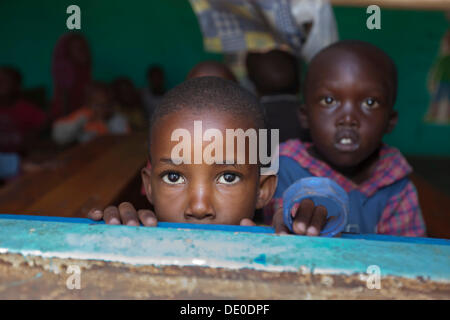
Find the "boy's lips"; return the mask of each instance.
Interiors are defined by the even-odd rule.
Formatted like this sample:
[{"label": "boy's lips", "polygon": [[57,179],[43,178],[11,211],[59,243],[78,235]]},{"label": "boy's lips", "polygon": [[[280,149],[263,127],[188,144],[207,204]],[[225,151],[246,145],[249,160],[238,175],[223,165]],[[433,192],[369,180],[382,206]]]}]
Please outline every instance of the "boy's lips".
[{"label": "boy's lips", "polygon": [[334,145],[339,151],[346,152],[350,152],[354,151],[358,149],[360,145],[360,137],[358,132],[352,129],[341,129],[336,132],[335,137],[335,141]]}]

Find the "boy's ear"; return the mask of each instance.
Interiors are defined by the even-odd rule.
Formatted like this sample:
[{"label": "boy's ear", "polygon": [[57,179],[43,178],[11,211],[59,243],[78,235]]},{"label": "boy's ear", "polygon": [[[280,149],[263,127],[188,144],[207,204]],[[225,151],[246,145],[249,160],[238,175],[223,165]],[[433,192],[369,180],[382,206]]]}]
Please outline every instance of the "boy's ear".
[{"label": "boy's ear", "polygon": [[298,118],[300,122],[300,124],[303,129],[307,129],[309,128],[308,119],[306,113],[306,107],[304,103],[302,103],[299,108],[297,114],[298,114]]},{"label": "boy's ear", "polygon": [[393,110],[390,116],[388,124],[386,129],[386,133],[388,133],[392,132],[396,125],[398,121],[398,112],[394,110]]},{"label": "boy's ear", "polygon": [[147,167],[141,169],[141,176],[143,183],[143,188],[144,186],[146,196],[148,200],[152,205],[153,203],[152,195],[151,180],[151,169]]},{"label": "boy's ear", "polygon": [[272,198],[275,192],[277,184],[277,179],[279,178],[275,175],[261,175],[260,177],[259,190],[257,197],[256,209],[260,209],[267,205]]}]

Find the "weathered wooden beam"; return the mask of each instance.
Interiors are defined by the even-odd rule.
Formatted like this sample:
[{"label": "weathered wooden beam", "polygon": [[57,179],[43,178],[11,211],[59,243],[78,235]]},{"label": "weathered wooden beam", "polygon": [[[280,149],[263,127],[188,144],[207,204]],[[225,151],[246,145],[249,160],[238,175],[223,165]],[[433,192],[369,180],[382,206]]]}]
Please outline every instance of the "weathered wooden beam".
[{"label": "weathered wooden beam", "polygon": [[[212,298],[259,299],[300,299],[305,298],[334,299],[450,298],[450,246],[443,240],[435,244],[386,241],[355,239],[307,237],[239,232],[115,226],[96,224],[0,219],[0,299],[27,298],[180,298],[189,299]],[[66,273],[69,266],[77,266],[81,272],[81,289],[68,290],[67,281],[71,275]],[[378,266],[381,272],[381,289],[368,289],[368,266]]]}]

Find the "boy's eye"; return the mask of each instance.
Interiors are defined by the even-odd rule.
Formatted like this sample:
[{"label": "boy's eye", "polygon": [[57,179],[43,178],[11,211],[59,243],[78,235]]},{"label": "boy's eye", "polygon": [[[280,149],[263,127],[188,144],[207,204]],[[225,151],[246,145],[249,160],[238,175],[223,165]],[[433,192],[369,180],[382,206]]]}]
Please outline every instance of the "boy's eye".
[{"label": "boy's eye", "polygon": [[223,184],[234,184],[241,180],[240,179],[236,174],[232,173],[225,173],[220,176],[218,180],[218,183]]},{"label": "boy's eye", "polygon": [[329,96],[325,97],[320,100],[320,103],[324,106],[328,107],[334,104],[336,101],[333,97]]},{"label": "boy's eye", "polygon": [[363,107],[370,109],[376,108],[380,105],[379,104],[375,99],[371,98],[368,98],[364,100],[362,106],[363,104]]},{"label": "boy's eye", "polygon": [[179,173],[173,172],[168,172],[170,173],[166,173],[163,177],[162,175],[162,179],[165,183],[172,184],[181,184],[185,182],[185,178],[181,175]]}]

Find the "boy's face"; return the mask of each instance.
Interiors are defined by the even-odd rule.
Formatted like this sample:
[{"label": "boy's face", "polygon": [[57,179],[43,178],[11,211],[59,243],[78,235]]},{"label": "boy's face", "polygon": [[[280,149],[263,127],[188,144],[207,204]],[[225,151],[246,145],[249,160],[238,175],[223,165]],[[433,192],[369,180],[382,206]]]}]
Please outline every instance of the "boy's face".
[{"label": "boy's face", "polygon": [[393,108],[395,84],[392,79],[392,72],[385,62],[373,63],[375,57],[369,60],[353,54],[338,52],[332,56],[324,57],[314,65],[307,80],[305,96],[306,107],[301,117],[305,127],[309,127],[316,152],[335,167],[346,168],[355,167],[375,152],[380,145],[384,134],[391,131],[396,123],[397,115]]},{"label": "boy's face", "polygon": [[[202,120],[202,132],[212,128],[220,130],[225,141],[225,130],[241,128],[245,131],[254,124],[246,119],[238,119],[226,113],[211,110],[203,113],[193,113],[189,108],[165,116],[154,125],[151,136],[151,169],[143,169],[142,176],[148,199],[154,206],[155,212],[159,221],[207,224],[230,224],[239,225],[243,218],[252,219],[255,209],[263,207],[271,198],[275,190],[276,184],[276,176],[260,176],[258,164],[239,164],[235,165],[217,164],[208,164],[204,161],[200,164],[192,164],[194,160],[194,150],[191,155],[191,164],[173,164],[171,157],[172,150],[179,141],[171,141],[171,136],[173,131],[180,128],[186,129],[190,132],[193,150],[194,148],[194,121]],[[203,142],[202,153],[210,142]]]}]

